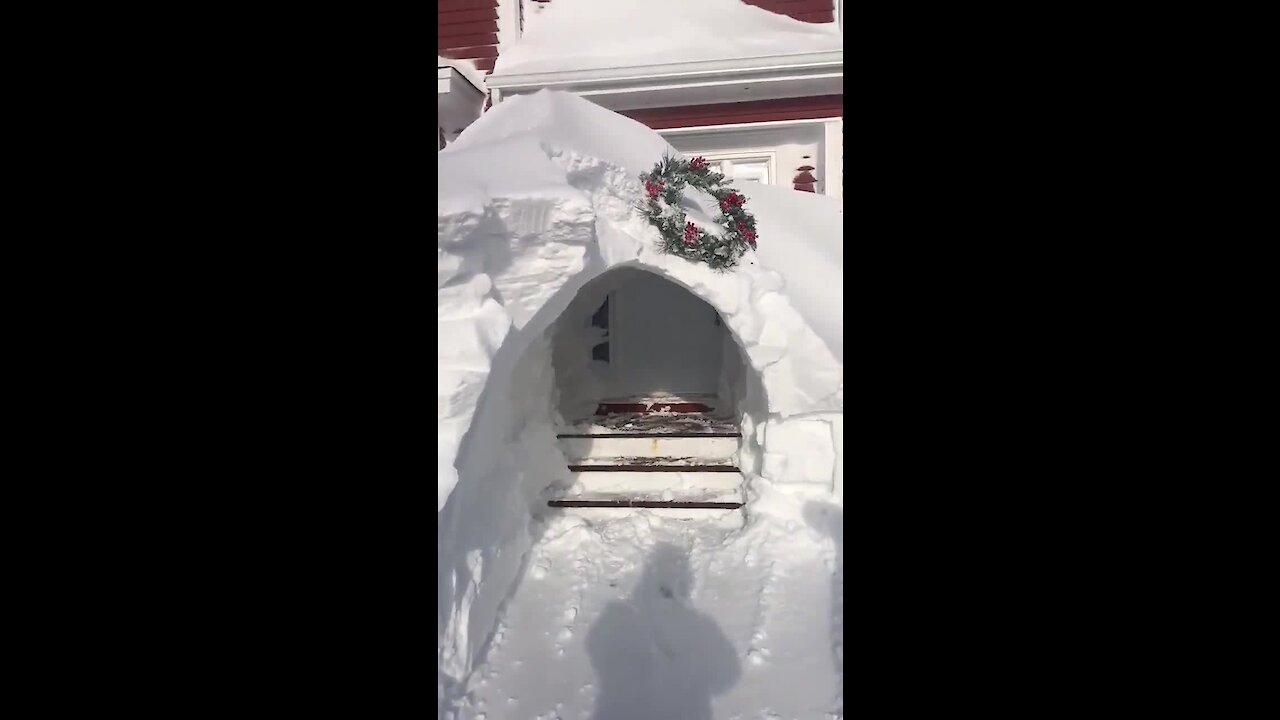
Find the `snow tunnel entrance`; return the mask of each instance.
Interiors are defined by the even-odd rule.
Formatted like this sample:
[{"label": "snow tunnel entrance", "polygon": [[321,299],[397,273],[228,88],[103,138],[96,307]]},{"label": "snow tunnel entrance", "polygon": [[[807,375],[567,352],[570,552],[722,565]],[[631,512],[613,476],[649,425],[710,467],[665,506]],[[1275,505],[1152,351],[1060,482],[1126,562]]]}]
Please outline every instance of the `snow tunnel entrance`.
[{"label": "snow tunnel entrance", "polygon": [[671,518],[732,529],[744,524],[745,482],[742,446],[745,410],[756,406],[749,398],[763,398],[755,373],[749,373],[736,341],[713,307],[690,290],[656,273],[632,265],[609,270],[582,286],[550,331],[557,409],[564,424],[557,429],[557,444],[566,462],[567,480],[546,495],[549,507],[590,518],[605,519],[640,508]]},{"label": "snow tunnel entrance", "polygon": [[667,407],[676,412],[702,412],[714,410],[721,417],[734,413],[744,368],[738,348],[715,309],[692,292],[656,274],[633,267],[623,267],[606,272],[583,287],[557,321],[553,334],[553,356],[561,417],[571,423],[595,414],[642,412],[644,407]]}]

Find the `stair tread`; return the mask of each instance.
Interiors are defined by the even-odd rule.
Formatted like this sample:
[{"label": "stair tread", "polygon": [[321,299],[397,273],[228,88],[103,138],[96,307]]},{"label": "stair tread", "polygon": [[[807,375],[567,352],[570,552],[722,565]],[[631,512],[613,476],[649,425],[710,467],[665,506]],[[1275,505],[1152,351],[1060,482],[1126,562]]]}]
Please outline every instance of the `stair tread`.
[{"label": "stair tread", "polygon": [[567,438],[682,438],[741,437],[741,432],[702,432],[696,433],[660,432],[643,432],[629,433],[617,432],[615,433],[559,433],[556,437],[560,439]]},{"label": "stair tread", "polygon": [[731,510],[738,509],[744,506],[742,502],[663,501],[641,500],[553,500],[548,502],[548,506],[554,507],[611,508],[647,508],[690,509],[720,509]]},{"label": "stair tread", "polygon": [[571,488],[551,499],[557,501],[647,501],[680,502],[742,502],[743,494],[741,487],[727,488],[723,489],[694,487],[692,488],[657,488],[650,490],[635,489],[608,491],[601,490],[591,491],[575,491]]},{"label": "stair tread", "polygon": [[639,472],[662,473],[697,473],[701,472],[722,473],[737,473],[741,471],[736,466],[729,464],[703,464],[699,465],[642,463],[621,465],[609,464],[569,464],[568,468],[570,472]]},{"label": "stair tread", "polygon": [[699,413],[665,414],[622,414],[598,416],[561,428],[558,437],[591,437],[603,435],[652,436],[691,436],[696,437],[713,436],[740,436],[740,429],[732,418],[715,417]]},{"label": "stair tread", "polygon": [[600,467],[645,465],[650,466],[680,466],[684,467],[701,466],[734,467],[734,463],[731,457],[656,456],[598,456],[573,460],[570,464],[594,469]]}]

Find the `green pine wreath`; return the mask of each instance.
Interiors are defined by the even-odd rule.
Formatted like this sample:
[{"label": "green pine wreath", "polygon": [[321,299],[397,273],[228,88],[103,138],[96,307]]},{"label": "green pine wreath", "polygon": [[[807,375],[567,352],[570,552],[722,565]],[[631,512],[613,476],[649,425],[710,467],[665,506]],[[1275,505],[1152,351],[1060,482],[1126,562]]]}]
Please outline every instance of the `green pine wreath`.
[{"label": "green pine wreath", "polygon": [[[717,270],[725,270],[735,266],[748,249],[755,250],[757,237],[755,218],[743,208],[747,199],[728,185],[723,174],[711,171],[703,157],[696,157],[689,161],[665,156],[649,173],[640,175],[648,200],[638,208],[662,235],[661,251],[696,262],[703,262]],[[715,222],[723,228],[720,236],[711,235],[688,220],[680,204],[685,188],[690,186],[702,190],[716,199],[722,211]]]}]

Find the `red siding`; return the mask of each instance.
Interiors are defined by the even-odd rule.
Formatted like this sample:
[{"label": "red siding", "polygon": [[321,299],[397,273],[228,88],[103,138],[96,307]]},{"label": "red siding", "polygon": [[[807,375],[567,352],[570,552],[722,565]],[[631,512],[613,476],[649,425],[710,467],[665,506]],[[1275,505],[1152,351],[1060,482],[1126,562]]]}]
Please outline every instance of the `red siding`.
[{"label": "red siding", "polygon": [[485,8],[497,8],[498,4],[498,0],[439,0],[438,7],[438,11],[441,17],[447,12],[462,11],[468,11]]},{"label": "red siding", "polygon": [[788,16],[801,21],[812,23],[821,23],[834,22],[834,0],[741,0],[746,4],[764,9],[774,13]]},{"label": "red siding", "polygon": [[[834,6],[835,0],[740,0],[746,4],[761,8],[777,14],[785,15],[801,21],[812,23],[821,23],[834,22]],[[531,0],[540,3],[547,3],[551,0]]]},{"label": "red siding", "polygon": [[[492,73],[498,53],[498,0],[440,0],[438,7],[438,54],[443,57],[468,60],[479,70],[487,74]],[[491,97],[486,97],[484,111],[490,107]]]},{"label": "red siding", "polygon": [[843,95],[830,95],[788,99],[622,111],[621,113],[654,129],[745,123],[818,118],[843,116]]},{"label": "red siding", "polygon": [[438,55],[449,58],[470,60],[479,69],[487,73],[492,71],[497,56],[498,28],[498,0],[443,0],[439,3],[438,18]]},{"label": "red siding", "polygon": [[439,25],[452,25],[490,20],[496,20],[498,16],[498,11],[496,6],[491,8],[461,10],[450,12],[441,12],[438,16]]}]

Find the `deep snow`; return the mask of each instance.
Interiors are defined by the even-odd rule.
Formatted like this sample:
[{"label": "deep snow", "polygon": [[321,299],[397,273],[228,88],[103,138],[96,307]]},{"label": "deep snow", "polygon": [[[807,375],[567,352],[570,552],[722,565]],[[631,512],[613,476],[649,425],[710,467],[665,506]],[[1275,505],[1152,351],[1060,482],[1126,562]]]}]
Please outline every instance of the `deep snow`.
[{"label": "deep snow", "polygon": [[[535,545],[544,528],[533,521],[545,509],[544,488],[568,480],[564,456],[556,446],[558,368],[553,366],[553,325],[583,286],[612,269],[629,266],[655,273],[699,296],[717,310],[748,366],[740,406],[743,437],[737,461],[749,483],[748,525],[740,546],[731,536],[701,555],[685,534],[660,540],[690,549],[695,586],[713,592],[716,572],[726,572],[724,595],[749,601],[749,574],[731,575],[748,538],[779,531],[775,523],[804,522],[788,505],[796,496],[839,506],[842,481],[843,351],[841,322],[842,264],[841,201],[772,187],[750,187],[746,193],[760,229],[760,250],[733,272],[721,273],[658,252],[658,234],[633,208],[642,191],[637,177],[673,148],[645,126],[571,95],[545,91],[510,99],[486,113],[438,156],[438,557],[438,701],[442,718],[463,699],[487,639],[495,636],[501,603],[517,608],[527,584],[511,595],[531,562],[530,550],[596,556],[629,551],[610,545],[592,548],[588,534],[557,550]],[[791,629],[778,635],[832,632],[818,597],[807,591],[776,607],[790,608],[775,621]],[[756,552],[763,563],[813,563],[817,544],[779,545],[777,558],[763,541]],[[797,646],[795,657],[825,656],[810,639]],[[734,629],[727,636],[744,664],[750,652]],[[761,694],[791,695],[786,686],[745,684]],[[729,699],[747,691],[741,682],[721,694]],[[542,625],[517,623],[519,632],[542,632]],[[799,568],[794,577],[817,577]]]},{"label": "deep snow", "polygon": [[527,575],[505,607],[485,660],[473,675],[458,716],[491,720],[571,719],[614,720],[774,719],[817,720],[843,717],[842,578],[843,566],[842,509],[822,501],[791,502],[787,516],[758,523],[741,536],[697,525],[640,516],[594,525],[566,517],[547,519],[543,537],[533,549]]},{"label": "deep snow", "polygon": [[732,0],[605,0],[557,0],[544,6],[532,5],[526,9],[524,29],[519,39],[500,53],[493,75],[608,68],[735,58],[749,58],[843,49],[843,35],[836,23],[810,24]]}]

